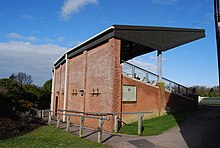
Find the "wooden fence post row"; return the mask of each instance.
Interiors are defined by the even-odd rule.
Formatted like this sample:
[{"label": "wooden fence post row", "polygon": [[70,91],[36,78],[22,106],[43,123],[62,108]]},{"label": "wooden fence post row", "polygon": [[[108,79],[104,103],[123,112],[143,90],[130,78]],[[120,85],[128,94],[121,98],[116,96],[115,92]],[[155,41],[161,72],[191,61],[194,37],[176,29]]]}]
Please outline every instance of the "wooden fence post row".
[{"label": "wooden fence post row", "polygon": [[57,128],[59,128],[60,118],[59,114],[57,114]]},{"label": "wooden fence post row", "polygon": [[52,111],[51,113],[49,110],[48,122],[49,125],[51,122]]},{"label": "wooden fence post row", "polygon": [[97,128],[98,132],[98,142],[101,143],[102,141],[102,128],[104,123],[102,119],[100,117],[98,120],[99,125],[98,126],[98,130]]},{"label": "wooden fence post row", "polygon": [[141,135],[142,131],[142,122],[143,114],[138,114],[138,135]]},{"label": "wooden fence post row", "polygon": [[114,116],[114,132],[117,133],[118,131],[118,118],[117,120],[118,117],[116,113]]},{"label": "wooden fence post row", "polygon": [[67,115],[67,122],[66,131],[69,132],[70,124],[70,117],[71,116]]},{"label": "wooden fence post row", "polygon": [[80,124],[79,137],[82,137],[83,133],[83,129],[84,121],[85,117],[84,116],[80,116]]}]

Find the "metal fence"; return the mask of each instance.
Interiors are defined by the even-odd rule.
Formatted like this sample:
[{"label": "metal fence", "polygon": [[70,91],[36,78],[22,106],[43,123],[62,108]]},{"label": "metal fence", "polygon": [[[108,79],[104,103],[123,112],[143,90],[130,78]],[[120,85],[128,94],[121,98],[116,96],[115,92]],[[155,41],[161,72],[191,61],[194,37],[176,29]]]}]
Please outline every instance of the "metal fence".
[{"label": "metal fence", "polygon": [[[156,82],[158,81],[159,76],[156,74],[144,69],[130,63],[123,61],[122,62],[122,71],[123,75],[133,78],[137,79],[138,80],[151,85],[156,86]],[[165,84],[165,90],[167,91],[181,95],[188,96],[188,95],[193,93],[192,89],[182,85],[170,80],[163,77],[162,80]]]},{"label": "metal fence", "polygon": [[[97,130],[98,134],[97,140],[100,144],[102,141],[102,137],[103,127],[104,121],[107,121],[112,119],[108,117],[111,116],[113,116],[114,124],[114,132],[117,133],[119,128],[119,124],[117,123],[121,120],[119,117],[120,115],[125,114],[130,114],[137,115],[138,129],[137,127],[138,135],[141,135],[142,131],[142,122],[144,114],[150,114],[153,112],[103,112],[105,113],[97,112],[82,112],[71,110],[62,110],[60,109],[55,112],[47,110],[48,114],[49,112],[48,120],[48,124],[51,124],[52,120],[52,116],[56,117],[54,118],[53,119],[56,120],[56,124],[57,128],[59,128],[61,123],[60,116],[65,116],[66,120],[66,131],[69,132],[70,124],[70,118],[72,117],[76,117],[80,118],[79,129],[79,137],[82,137],[83,134],[84,122],[86,118],[92,118],[96,120],[98,120]],[[63,112],[68,112],[64,114]],[[46,111],[42,111],[42,113],[44,112]],[[56,115],[56,116],[57,117],[53,116]]]}]

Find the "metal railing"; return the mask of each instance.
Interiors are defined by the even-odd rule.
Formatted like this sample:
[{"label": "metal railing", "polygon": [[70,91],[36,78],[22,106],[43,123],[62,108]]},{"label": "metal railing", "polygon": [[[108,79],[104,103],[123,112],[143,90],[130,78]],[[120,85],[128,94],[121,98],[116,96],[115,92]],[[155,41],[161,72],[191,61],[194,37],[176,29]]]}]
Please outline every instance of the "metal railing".
[{"label": "metal railing", "polygon": [[[156,74],[144,69],[130,63],[123,61],[122,62],[122,71],[123,75],[125,75],[129,77],[134,78],[143,82],[151,85],[156,86],[156,82],[158,81],[159,76]],[[170,92],[175,93],[179,95],[188,96],[188,95],[193,93],[192,89],[177,83],[168,79],[163,77],[162,80],[165,84],[165,90]]]},{"label": "metal railing", "polygon": [[55,115],[56,113],[57,127],[58,129],[60,126],[60,116],[66,116],[67,121],[66,124],[66,131],[69,132],[70,124],[70,117],[78,117],[80,118],[79,131],[79,137],[82,137],[83,135],[83,130],[85,118],[90,118],[97,119],[98,121],[98,125],[97,129],[98,135],[97,140],[100,144],[102,141],[102,132],[104,121],[105,120],[111,120],[108,118],[94,116],[84,115],[80,114],[82,113],[78,114],[64,114],[60,111],[57,112],[49,111],[48,124],[52,123],[51,122],[51,119],[54,113]]},{"label": "metal railing", "polygon": [[[84,123],[85,118],[90,118],[97,119],[98,121],[98,129],[97,127],[98,136],[97,140],[100,144],[102,142],[102,138],[103,126],[105,120],[107,121],[112,119],[105,117],[108,116],[113,116],[114,124],[114,132],[117,133],[119,128],[118,121],[120,121],[119,115],[126,114],[132,114],[137,115],[138,129],[138,135],[141,135],[142,131],[142,122],[144,114],[148,114],[153,112],[103,112],[105,113],[97,112],[83,112],[71,110],[64,110],[58,109],[57,112],[52,111],[48,111],[49,113],[48,120],[48,124],[50,124],[53,115],[56,115],[55,120],[56,118],[56,125],[58,129],[60,126],[60,116],[65,116],[67,120],[66,121],[66,130],[68,133],[70,126],[70,118],[73,117],[78,117],[80,118],[79,129],[79,137],[82,137],[83,133],[83,129]],[[63,112],[68,112],[64,114]]]}]

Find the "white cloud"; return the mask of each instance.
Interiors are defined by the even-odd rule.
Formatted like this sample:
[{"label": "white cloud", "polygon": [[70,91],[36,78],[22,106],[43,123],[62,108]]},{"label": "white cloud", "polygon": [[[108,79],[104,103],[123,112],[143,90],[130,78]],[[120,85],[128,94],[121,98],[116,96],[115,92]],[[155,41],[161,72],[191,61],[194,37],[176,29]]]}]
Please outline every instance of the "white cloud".
[{"label": "white cloud", "polygon": [[131,59],[133,60],[129,60],[128,62],[137,66],[144,69],[149,71],[154,72],[156,71],[157,67],[153,62],[148,62],[135,59]]},{"label": "white cloud", "polygon": [[15,33],[11,33],[6,36],[13,39],[22,39],[24,37],[22,35]]},{"label": "white cloud", "polygon": [[66,21],[69,20],[69,19],[72,13],[73,14],[75,12],[79,11],[81,9],[86,5],[91,4],[97,4],[98,2],[98,0],[66,0],[61,8],[61,10],[59,14],[60,14],[61,19],[66,20]]},{"label": "white cloud", "polygon": [[11,39],[15,39],[20,40],[29,41],[33,42],[39,40],[34,36],[27,36],[27,37],[17,33],[10,33],[6,35],[7,37]]},{"label": "white cloud", "polygon": [[33,20],[35,18],[29,15],[25,14],[20,16],[24,19]]},{"label": "white cloud", "polygon": [[0,43],[0,51],[1,55],[0,64],[0,78],[3,77],[8,77],[13,73],[21,72],[25,72],[32,75],[33,80],[35,84],[42,85],[47,80],[51,78],[51,72],[53,63],[66,51],[66,49],[62,47],[55,45],[50,44],[36,45],[32,44],[29,42],[16,41],[12,41],[10,42],[6,42]]},{"label": "white cloud", "polygon": [[57,42],[62,42],[66,39],[65,38],[64,36],[59,36],[61,37],[57,37]]},{"label": "white cloud", "polygon": [[166,5],[174,5],[179,3],[179,0],[150,0],[153,4]]}]

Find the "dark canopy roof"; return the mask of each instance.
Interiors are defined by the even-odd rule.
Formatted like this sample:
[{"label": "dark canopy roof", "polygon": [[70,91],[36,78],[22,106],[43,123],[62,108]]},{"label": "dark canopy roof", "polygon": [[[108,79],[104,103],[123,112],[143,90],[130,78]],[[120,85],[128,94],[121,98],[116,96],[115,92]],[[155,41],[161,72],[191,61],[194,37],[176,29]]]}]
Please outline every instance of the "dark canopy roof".
[{"label": "dark canopy roof", "polygon": [[57,68],[61,64],[65,62],[65,54],[67,54],[67,57],[70,58],[76,56],[81,53],[85,50],[89,50],[94,47],[99,45],[104,42],[109,41],[107,40],[114,37],[122,40],[121,59],[126,60],[131,59],[137,56],[151,52],[156,50],[165,51],[178,46],[194,41],[201,38],[205,37],[205,29],[194,29],[182,28],[160,27],[139,26],[117,25],[113,25],[107,29],[91,38],[82,43],[68,51],[56,61],[54,65]]}]

